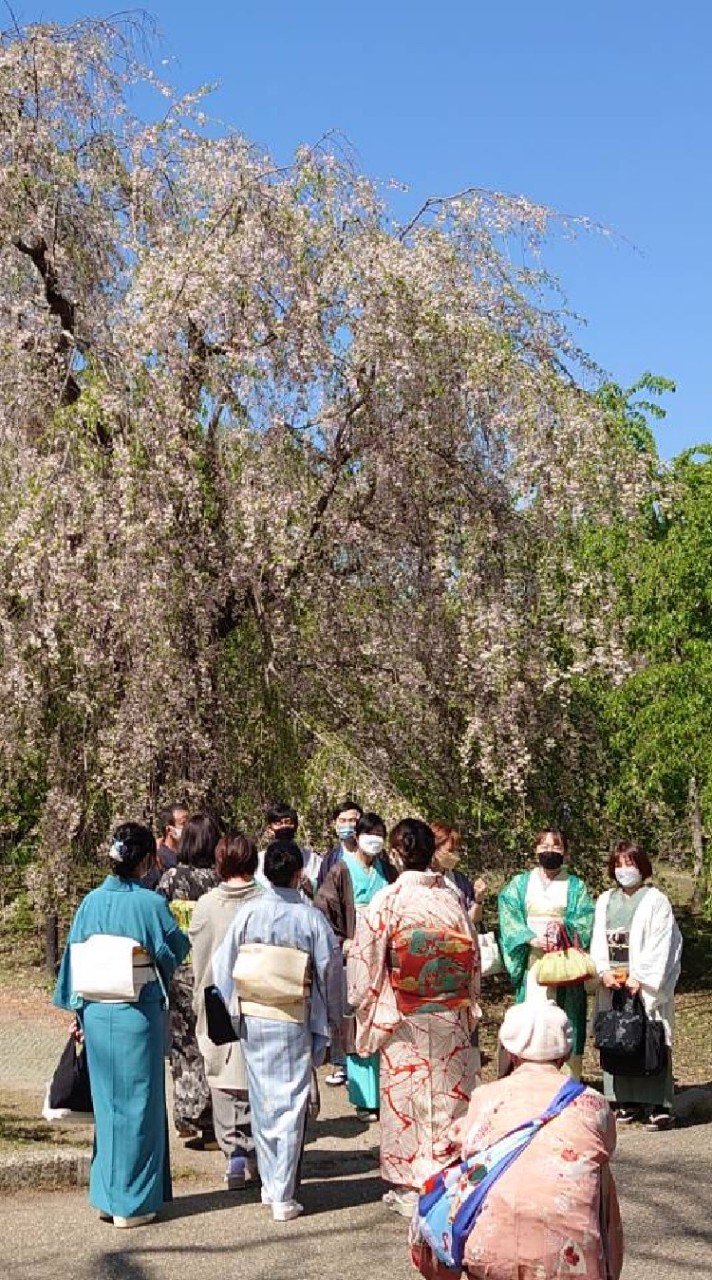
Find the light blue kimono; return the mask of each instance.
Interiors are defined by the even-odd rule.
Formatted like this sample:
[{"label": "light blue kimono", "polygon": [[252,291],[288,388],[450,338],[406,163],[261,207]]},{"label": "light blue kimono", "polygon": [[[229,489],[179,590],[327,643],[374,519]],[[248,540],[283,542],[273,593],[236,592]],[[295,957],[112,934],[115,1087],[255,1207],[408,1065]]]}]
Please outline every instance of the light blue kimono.
[{"label": "light blue kimono", "polygon": [[177,925],[164,899],[135,881],[110,876],[81,902],[72,923],[52,1000],[59,1007],[76,1011],[83,1026],[95,1117],[95,1142],[90,1174],[89,1195],[91,1206],[112,1216],[131,1217],[156,1212],[172,1197],[165,1093],[163,992],[158,981],[148,982],[135,1003],[84,1001],[71,990],[70,945],[101,933],[133,938],[150,954],[166,988],[173,972],[191,949],[188,938]]},{"label": "light blue kimono", "polygon": [[248,942],[290,947],[309,953],[312,964],[312,983],[305,1024],[243,1015],[240,1019],[240,1038],[248,1082],[254,1139],[264,1199],[275,1204],[293,1200],[297,1186],[309,1103],[312,1066],[322,1063],[330,1038],[330,1025],[337,1024],[341,1016],[341,954],[335,935],[322,914],[302,898],[298,890],[272,887],[243,906],[237,913],[220,948],[213,958],[213,979],[228,1004],[233,994],[233,971],[240,946]]}]

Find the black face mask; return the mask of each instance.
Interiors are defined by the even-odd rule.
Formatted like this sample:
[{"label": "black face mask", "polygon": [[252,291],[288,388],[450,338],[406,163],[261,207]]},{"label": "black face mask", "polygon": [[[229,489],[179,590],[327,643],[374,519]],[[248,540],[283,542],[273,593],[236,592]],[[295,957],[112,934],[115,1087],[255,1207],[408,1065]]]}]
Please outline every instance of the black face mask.
[{"label": "black face mask", "polygon": [[564,854],[554,851],[543,851],[538,854],[538,860],[543,869],[548,870],[556,870],[560,869],[564,861]]},{"label": "black face mask", "polygon": [[274,834],[274,840],[293,840],[296,833],[296,827],[292,826],[285,826],[279,828]]}]

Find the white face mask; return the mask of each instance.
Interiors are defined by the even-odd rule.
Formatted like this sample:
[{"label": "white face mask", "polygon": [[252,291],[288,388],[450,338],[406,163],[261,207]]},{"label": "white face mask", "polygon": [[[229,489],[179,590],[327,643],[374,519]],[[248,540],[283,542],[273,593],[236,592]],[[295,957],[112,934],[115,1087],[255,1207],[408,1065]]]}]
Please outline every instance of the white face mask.
[{"label": "white face mask", "polygon": [[372,859],[377,857],[382,852],[384,845],[384,841],[383,837],[376,835],[363,834],[358,837],[358,846],[365,856]]},{"label": "white face mask", "polygon": [[615,868],[615,877],[618,883],[624,888],[631,888],[641,883],[643,877],[637,867],[633,866],[621,866]]}]

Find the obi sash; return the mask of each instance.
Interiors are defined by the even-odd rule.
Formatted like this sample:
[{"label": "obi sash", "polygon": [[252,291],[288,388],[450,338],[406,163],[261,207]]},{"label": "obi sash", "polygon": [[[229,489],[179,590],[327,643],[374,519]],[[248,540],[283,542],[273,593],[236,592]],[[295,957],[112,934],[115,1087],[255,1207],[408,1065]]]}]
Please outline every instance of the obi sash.
[{"label": "obi sash", "polygon": [[260,943],[243,943],[239,949],[233,971],[233,977],[241,1014],[260,1018],[305,1023],[307,1015],[307,1004],[311,981],[311,962],[309,953],[297,948]]},{"label": "obi sash", "polygon": [[474,957],[474,943],[472,937],[452,931],[414,927],[398,931],[394,934],[389,951],[389,963],[391,982],[398,1009],[403,1015],[434,1012],[444,1009],[454,1010],[471,1006],[470,983]]},{"label": "obi sash", "polygon": [[157,973],[150,956],[135,939],[120,935],[102,934],[93,934],[84,942],[70,944],[71,981],[74,993],[85,1000],[109,1003],[137,1002],[146,983],[157,980]]}]

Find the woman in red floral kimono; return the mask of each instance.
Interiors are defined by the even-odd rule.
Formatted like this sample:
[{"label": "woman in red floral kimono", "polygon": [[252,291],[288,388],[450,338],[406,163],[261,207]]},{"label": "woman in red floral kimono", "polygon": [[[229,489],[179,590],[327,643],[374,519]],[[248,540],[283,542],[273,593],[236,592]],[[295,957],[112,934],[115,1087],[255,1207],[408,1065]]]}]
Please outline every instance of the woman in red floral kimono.
[{"label": "woman in red floral kimono", "polygon": [[418,819],[406,819],[394,826],[390,839],[392,861],[400,872],[397,882],[378,893],[361,917],[348,959],[349,1001],[357,1013],[356,1051],[365,1056],[380,1050],[381,1173],[392,1186],[383,1199],[395,1212],[411,1216],[419,1189],[427,1177],[450,1161],[456,1152],[450,1132],[454,1121],[465,1113],[475,1081],[477,1055],[470,1041],[479,1016],[479,952],[473,928],[459,900],[441,874],[430,869],[436,841],[430,828]]}]

